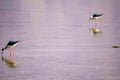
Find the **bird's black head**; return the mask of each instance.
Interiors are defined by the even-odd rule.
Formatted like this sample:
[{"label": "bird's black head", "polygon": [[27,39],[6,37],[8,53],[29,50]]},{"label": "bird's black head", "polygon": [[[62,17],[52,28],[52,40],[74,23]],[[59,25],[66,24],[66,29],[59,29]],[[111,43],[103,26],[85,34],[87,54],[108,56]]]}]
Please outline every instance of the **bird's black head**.
[{"label": "bird's black head", "polygon": [[3,56],[3,52],[5,49],[6,48],[2,48],[1,51],[1,56]]},{"label": "bird's black head", "polygon": [[3,51],[6,49],[4,48],[0,49]]}]

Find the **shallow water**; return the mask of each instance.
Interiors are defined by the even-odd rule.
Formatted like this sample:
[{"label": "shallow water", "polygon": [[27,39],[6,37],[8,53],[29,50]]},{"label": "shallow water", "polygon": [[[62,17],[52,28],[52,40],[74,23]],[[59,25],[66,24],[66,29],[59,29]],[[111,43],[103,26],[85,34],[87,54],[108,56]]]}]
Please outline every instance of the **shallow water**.
[{"label": "shallow water", "polygon": [[[18,0],[1,0],[0,5],[0,43],[0,48],[4,47],[9,40],[21,40],[20,44],[15,47],[15,61],[19,66],[14,68],[10,68],[0,59],[0,79],[3,80],[120,80],[120,64],[119,60],[120,58],[120,48],[111,48],[115,45],[120,45],[119,34],[120,36],[120,27],[119,20],[120,22],[120,17],[118,9],[119,9],[120,1],[118,0],[107,0],[103,2],[102,0],[91,0],[91,2],[88,0],[35,0],[37,1],[32,0],[28,1],[22,0],[16,1]],[[101,34],[94,35],[90,32],[89,27],[94,27],[94,22],[88,22],[89,18],[93,13],[101,13],[105,14],[101,18],[101,22],[98,23],[98,27],[102,30]],[[9,59],[9,50],[6,50],[4,56]]]}]

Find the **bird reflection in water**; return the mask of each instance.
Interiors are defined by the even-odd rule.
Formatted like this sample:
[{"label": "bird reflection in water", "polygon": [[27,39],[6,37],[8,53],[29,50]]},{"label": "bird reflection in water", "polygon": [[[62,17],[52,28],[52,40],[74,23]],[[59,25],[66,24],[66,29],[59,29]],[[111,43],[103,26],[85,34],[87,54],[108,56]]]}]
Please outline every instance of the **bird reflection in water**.
[{"label": "bird reflection in water", "polygon": [[103,32],[99,29],[97,28],[88,28],[90,29],[90,33],[91,32],[94,34],[99,34]]},{"label": "bird reflection in water", "polygon": [[18,66],[18,64],[14,61],[8,58],[6,58],[2,55],[1,54],[1,59],[4,63],[5,61],[5,63],[8,67],[12,67],[13,68]]}]

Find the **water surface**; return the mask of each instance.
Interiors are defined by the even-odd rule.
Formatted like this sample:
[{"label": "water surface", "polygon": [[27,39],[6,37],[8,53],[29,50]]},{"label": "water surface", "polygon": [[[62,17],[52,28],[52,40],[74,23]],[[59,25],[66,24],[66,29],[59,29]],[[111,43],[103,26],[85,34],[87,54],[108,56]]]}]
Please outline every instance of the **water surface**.
[{"label": "water surface", "polygon": [[[20,44],[14,48],[15,50],[15,60],[19,66],[15,68],[9,68],[5,63],[0,60],[0,79],[3,80],[120,80],[120,64],[119,60],[120,58],[120,49],[112,48],[113,45],[120,45],[120,37],[119,39],[120,31],[120,23],[119,25],[120,19],[119,10],[120,0],[105,0],[104,2],[101,0],[90,0],[92,1],[86,0],[46,0],[18,0],[20,1],[14,0],[0,0],[0,37],[0,48],[5,46],[9,40],[21,40]],[[93,13],[102,13],[104,14],[101,18],[102,21],[98,23],[98,27],[102,30],[102,34],[94,35],[89,31],[89,27],[94,27],[94,22],[88,22],[89,18]],[[5,57],[9,58],[9,49],[5,53]]]}]

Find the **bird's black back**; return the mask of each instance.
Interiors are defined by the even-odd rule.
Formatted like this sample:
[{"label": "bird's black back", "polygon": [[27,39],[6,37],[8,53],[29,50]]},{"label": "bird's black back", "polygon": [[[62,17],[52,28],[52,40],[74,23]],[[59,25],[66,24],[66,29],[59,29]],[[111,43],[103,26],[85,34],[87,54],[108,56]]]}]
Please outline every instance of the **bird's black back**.
[{"label": "bird's black back", "polygon": [[102,14],[93,14],[93,17],[98,17],[104,15]]},{"label": "bird's black back", "polygon": [[11,46],[19,42],[20,41],[9,41],[7,44],[7,46]]}]

